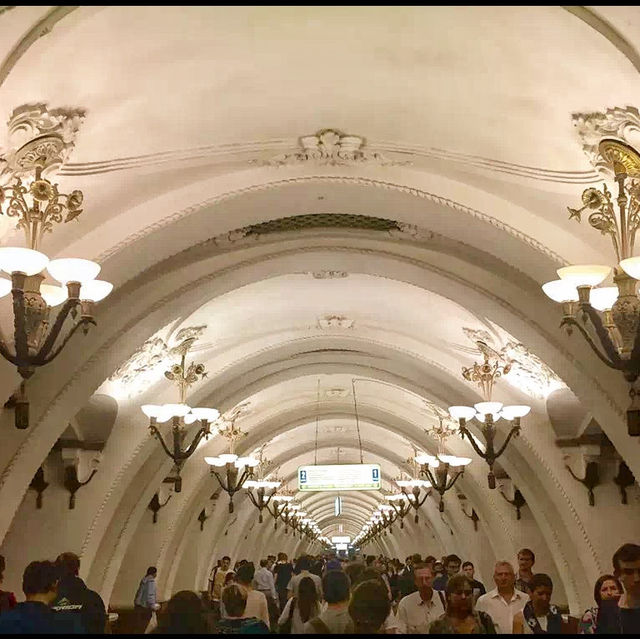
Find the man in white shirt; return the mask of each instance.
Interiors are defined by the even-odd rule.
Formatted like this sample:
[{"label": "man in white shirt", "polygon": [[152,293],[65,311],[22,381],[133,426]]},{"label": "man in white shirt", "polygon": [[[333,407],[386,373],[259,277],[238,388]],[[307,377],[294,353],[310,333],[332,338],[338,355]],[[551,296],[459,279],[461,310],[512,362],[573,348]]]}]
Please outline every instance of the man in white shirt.
[{"label": "man in white shirt", "polygon": [[275,585],[274,577],[268,566],[269,560],[263,558],[260,562],[260,567],[255,573],[253,584],[255,590],[264,594],[267,600],[270,618],[273,623],[278,617],[277,595]]},{"label": "man in white shirt", "polygon": [[220,561],[219,565],[215,566],[210,575],[209,580],[209,598],[212,603],[212,607],[217,618],[219,618],[220,612],[220,601],[222,588],[223,588],[226,575],[230,570],[230,564],[231,560],[229,556],[224,556]]},{"label": "man in white shirt", "polygon": [[298,561],[296,565],[300,569],[300,573],[292,577],[287,587],[288,593],[288,597],[297,596],[298,586],[301,580],[305,577],[310,577],[314,582],[318,595],[318,597],[321,601],[323,598],[322,581],[320,577],[310,572],[311,564],[310,560],[307,556],[303,556]]},{"label": "man in white shirt", "polygon": [[527,594],[515,589],[515,574],[512,565],[506,561],[500,561],[495,564],[494,575],[495,589],[478,598],[475,609],[489,614],[493,621],[498,634],[514,634],[514,617],[521,613],[529,599]]},{"label": "man in white shirt", "polygon": [[415,585],[419,590],[402,598],[398,605],[397,615],[398,633],[403,634],[427,634],[429,630],[429,624],[444,613],[444,603],[440,593],[434,591],[432,587],[433,575],[431,566],[422,562],[414,565],[413,569]]}]

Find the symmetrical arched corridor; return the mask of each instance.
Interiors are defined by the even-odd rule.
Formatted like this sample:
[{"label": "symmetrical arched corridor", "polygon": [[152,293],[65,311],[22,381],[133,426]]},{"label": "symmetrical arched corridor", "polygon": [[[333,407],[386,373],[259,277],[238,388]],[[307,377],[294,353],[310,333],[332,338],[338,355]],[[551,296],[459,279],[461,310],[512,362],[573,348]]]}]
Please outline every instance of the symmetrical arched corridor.
[{"label": "symmetrical arched corridor", "polygon": [[[18,593],[27,563],[71,550],[81,556],[81,577],[113,607],[129,606],[147,566],[157,565],[159,594],[164,601],[178,590],[206,591],[209,572],[222,555],[256,561],[272,552],[321,552],[321,543],[278,526],[265,510],[263,522],[243,489],[234,498],[234,513],[203,458],[227,453],[230,441],[218,434],[202,441],[181,468],[182,490],[163,480],[174,475],[173,463],[150,432],[141,406],[177,402],[175,387],[163,373],[180,359],[180,345],[191,339],[186,360],[204,364],[207,375],[188,387],[187,405],[216,407],[223,417],[242,404],[237,455],[264,454],[268,467],[328,538],[342,533],[354,539],[418,453],[466,456],[473,460],[444,499],[443,513],[435,490],[418,510],[367,545],[367,552],[402,558],[414,552],[441,556],[454,553],[475,563],[477,577],[490,584],[496,560],[513,560],[521,547],[535,548],[538,569],[554,579],[554,599],[577,615],[592,604],[594,584],[621,543],[638,541],[640,489],[631,481],[623,504],[617,478],[623,466],[640,477],[640,440],[627,430],[628,384],[596,356],[577,330],[570,336],[559,327],[563,312],[540,288],[569,264],[615,264],[609,237],[568,216],[585,189],[612,180],[597,151],[597,138],[610,137],[640,149],[639,11],[620,7],[115,7],[0,7],[0,112],[6,135],[0,146],[0,187],[10,184],[19,146],[52,129],[65,139],[60,162],[47,174],[66,194],[78,188],[84,193],[83,214],[45,234],[42,249],[51,258],[78,257],[97,261],[114,292],[95,306],[96,327],[73,336],[57,358],[28,379],[29,427],[15,429],[13,399],[22,381],[15,366],[1,360],[0,551],[8,562],[2,586]],[[432,430],[449,407],[483,402],[480,388],[461,374],[489,350],[513,366],[495,385],[492,399],[506,404],[532,407],[496,464],[497,489],[487,487],[487,466],[468,441],[453,433],[440,451]],[[299,465],[363,462],[381,465],[382,490],[343,492],[342,515],[334,516],[335,492],[297,493]],[[26,246],[1,199],[0,245]],[[2,339],[11,346],[14,312],[10,294],[0,300]],[[593,501],[579,478],[595,462],[599,473]],[[510,501],[518,489],[526,502],[518,514]],[[468,427],[482,447],[483,437],[476,421]],[[81,485],[70,491],[69,468]],[[187,428],[187,443],[198,430],[197,422]],[[497,424],[500,443],[509,430]]]}]

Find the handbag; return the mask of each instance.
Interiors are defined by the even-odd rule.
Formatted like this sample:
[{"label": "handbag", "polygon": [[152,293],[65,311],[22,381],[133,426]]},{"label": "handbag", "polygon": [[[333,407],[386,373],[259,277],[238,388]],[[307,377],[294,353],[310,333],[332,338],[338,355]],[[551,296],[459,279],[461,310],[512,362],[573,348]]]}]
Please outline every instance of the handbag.
[{"label": "handbag", "polygon": [[290,604],[290,608],[289,613],[287,619],[283,623],[279,624],[278,631],[279,634],[292,634],[292,620],[296,603],[296,599],[297,598],[293,597]]}]

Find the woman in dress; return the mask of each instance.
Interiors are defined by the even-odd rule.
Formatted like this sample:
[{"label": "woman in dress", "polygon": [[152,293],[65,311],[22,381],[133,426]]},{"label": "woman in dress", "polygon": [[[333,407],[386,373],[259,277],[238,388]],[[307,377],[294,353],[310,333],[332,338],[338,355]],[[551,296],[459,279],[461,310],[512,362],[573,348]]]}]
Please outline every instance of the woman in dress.
[{"label": "woman in dress", "polygon": [[449,579],[445,589],[446,599],[446,610],[444,614],[430,624],[429,634],[496,634],[495,626],[490,616],[486,613],[474,610],[473,593],[473,585],[470,579],[461,573]]}]

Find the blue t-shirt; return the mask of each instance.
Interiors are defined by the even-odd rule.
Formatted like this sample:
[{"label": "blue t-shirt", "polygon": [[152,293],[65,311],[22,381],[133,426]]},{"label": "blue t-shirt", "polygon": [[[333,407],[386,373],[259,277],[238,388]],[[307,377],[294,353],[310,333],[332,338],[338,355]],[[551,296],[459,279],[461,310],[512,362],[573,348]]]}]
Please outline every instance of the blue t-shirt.
[{"label": "blue t-shirt", "polygon": [[0,634],[84,634],[84,628],[78,619],[60,619],[50,607],[41,602],[29,601],[19,603],[15,608],[0,615]]}]

